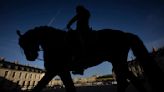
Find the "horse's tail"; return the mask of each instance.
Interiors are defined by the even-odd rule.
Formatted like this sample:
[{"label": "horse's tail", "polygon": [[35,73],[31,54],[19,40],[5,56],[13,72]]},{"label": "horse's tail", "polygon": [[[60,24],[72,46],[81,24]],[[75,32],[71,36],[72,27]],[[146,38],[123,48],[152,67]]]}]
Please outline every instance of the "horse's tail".
[{"label": "horse's tail", "polygon": [[162,88],[158,85],[156,84],[159,84],[159,80],[160,82],[164,82],[164,76],[163,72],[160,68],[157,63],[154,59],[150,54],[144,45],[141,39],[136,35],[129,33],[127,33],[128,38],[129,40],[130,46],[134,55],[141,66],[143,68],[144,74],[148,79],[151,85],[152,84],[154,88],[155,86],[155,90],[159,90],[160,87],[160,89]]},{"label": "horse's tail", "polygon": [[130,46],[132,50],[134,55],[141,65],[144,66],[149,63],[149,61],[145,61],[146,58],[146,60],[151,58],[149,53],[145,46],[144,45],[141,39],[136,35],[129,33],[127,33],[128,38],[130,45]]}]

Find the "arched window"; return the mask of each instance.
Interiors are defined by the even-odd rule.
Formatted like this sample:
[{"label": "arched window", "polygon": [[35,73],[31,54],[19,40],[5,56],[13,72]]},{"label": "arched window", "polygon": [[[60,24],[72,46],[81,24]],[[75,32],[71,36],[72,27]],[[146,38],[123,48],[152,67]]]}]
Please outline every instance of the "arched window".
[{"label": "arched window", "polygon": [[8,73],[8,71],[5,71],[5,73],[4,77],[7,77]]},{"label": "arched window", "polygon": [[13,72],[12,78],[16,77],[15,76],[15,72]]}]

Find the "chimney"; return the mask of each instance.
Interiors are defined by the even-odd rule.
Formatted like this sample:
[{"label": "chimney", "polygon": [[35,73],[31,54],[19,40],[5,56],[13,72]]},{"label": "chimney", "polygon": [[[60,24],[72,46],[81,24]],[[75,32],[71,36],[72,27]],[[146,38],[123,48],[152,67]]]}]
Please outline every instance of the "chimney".
[{"label": "chimney", "polygon": [[5,58],[4,57],[0,57],[0,61],[5,61]]}]

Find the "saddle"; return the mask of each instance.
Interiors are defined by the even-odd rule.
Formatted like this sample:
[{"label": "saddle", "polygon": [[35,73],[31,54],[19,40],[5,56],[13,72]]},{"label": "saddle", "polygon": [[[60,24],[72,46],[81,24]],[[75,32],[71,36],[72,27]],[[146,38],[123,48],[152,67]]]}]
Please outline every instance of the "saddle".
[{"label": "saddle", "polygon": [[66,38],[68,39],[66,39],[70,47],[71,46],[74,50],[74,48],[83,49],[83,50],[89,46],[90,44],[89,43],[92,37],[90,36],[92,36],[91,33],[93,31],[90,31],[86,33],[82,34],[79,32],[75,30],[69,30],[67,33],[67,37]]}]

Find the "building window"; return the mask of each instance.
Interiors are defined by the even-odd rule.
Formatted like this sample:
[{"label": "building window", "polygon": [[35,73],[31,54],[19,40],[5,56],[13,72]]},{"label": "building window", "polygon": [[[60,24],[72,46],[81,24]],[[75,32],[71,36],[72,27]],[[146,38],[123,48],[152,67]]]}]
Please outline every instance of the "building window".
[{"label": "building window", "polygon": [[20,71],[19,78],[21,78],[22,73]]},{"label": "building window", "polygon": [[19,81],[17,81],[16,84],[19,85]]},{"label": "building window", "polygon": [[25,82],[24,80],[22,86],[25,86]]},{"label": "building window", "polygon": [[28,71],[30,71],[30,69],[28,68],[25,69]]},{"label": "building window", "polygon": [[5,73],[4,77],[7,77],[8,73],[8,71],[5,71]]},{"label": "building window", "polygon": [[29,78],[31,79],[32,78],[32,74],[31,73]]},{"label": "building window", "polygon": [[33,81],[33,86],[35,86],[35,81]]},{"label": "building window", "polygon": [[24,67],[21,67],[21,70],[24,71]]},{"label": "building window", "polygon": [[35,73],[35,78],[36,80],[37,76]]},{"label": "building window", "polygon": [[25,80],[27,76],[27,72],[25,75]]},{"label": "building window", "polygon": [[15,69],[18,70],[18,66],[15,66]]},{"label": "building window", "polygon": [[40,75],[38,77],[40,80]]},{"label": "building window", "polygon": [[0,67],[3,67],[3,64],[0,64]]},{"label": "building window", "polygon": [[15,72],[13,72],[12,78],[16,77],[15,76]]},{"label": "building window", "polygon": [[29,80],[27,86],[30,86],[30,82]]},{"label": "building window", "polygon": [[7,65],[7,68],[11,68],[11,65]]}]

